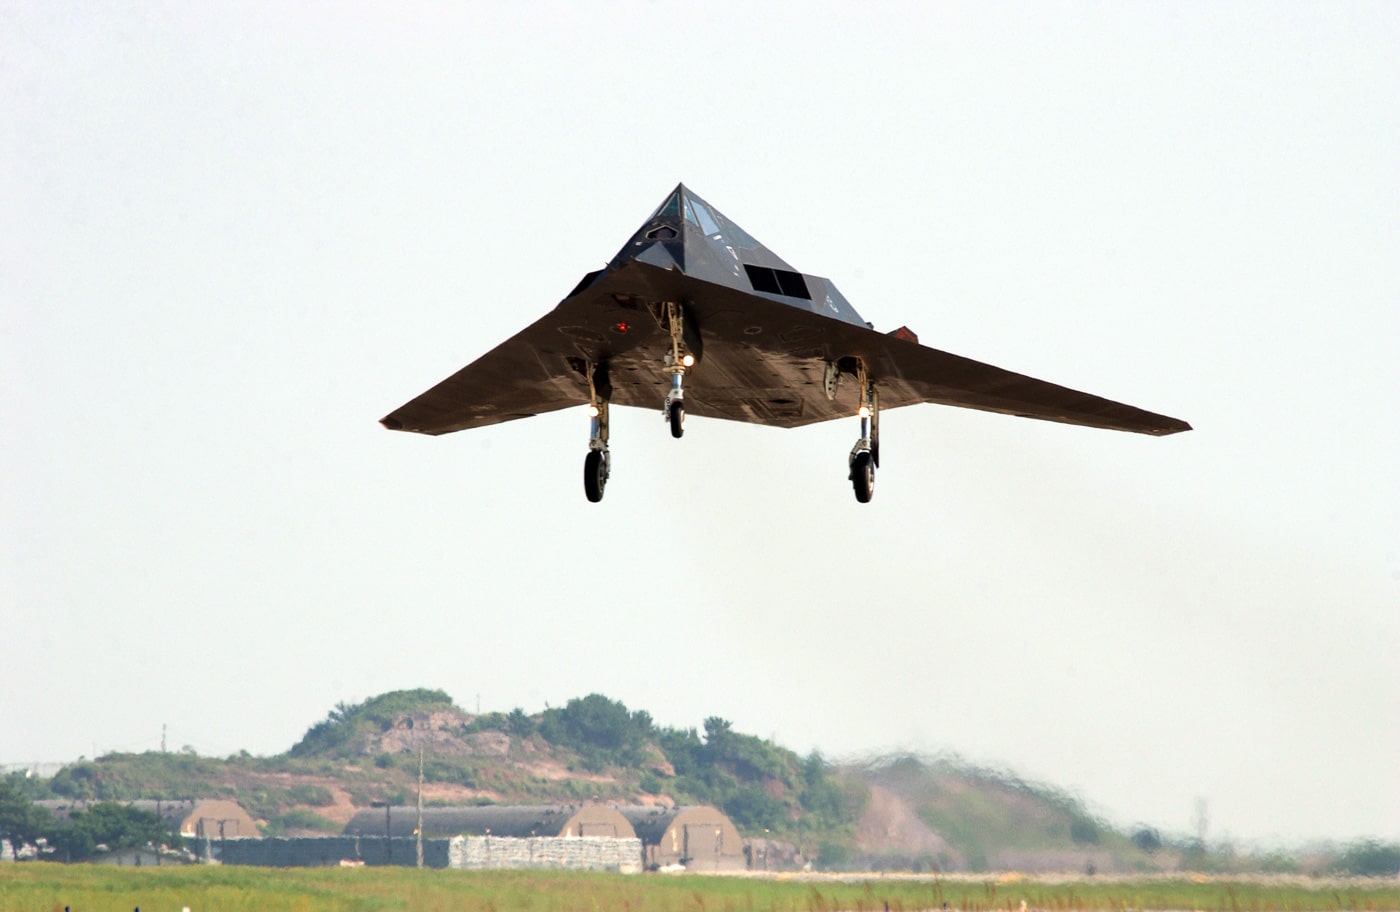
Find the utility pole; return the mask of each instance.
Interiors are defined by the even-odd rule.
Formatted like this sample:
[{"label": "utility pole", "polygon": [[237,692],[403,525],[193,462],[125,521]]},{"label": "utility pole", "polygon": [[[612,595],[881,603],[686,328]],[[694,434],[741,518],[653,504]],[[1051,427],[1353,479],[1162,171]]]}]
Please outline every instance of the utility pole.
[{"label": "utility pole", "polygon": [[421,869],[424,863],[423,852],[423,795],[424,769],[424,758],[423,749],[420,745],[420,762],[417,797],[417,825],[416,832],[417,836],[416,847],[417,868]]},{"label": "utility pole", "polygon": [[166,723],[162,723],[161,750],[162,754],[166,753],[167,747],[166,741],[167,727]]}]

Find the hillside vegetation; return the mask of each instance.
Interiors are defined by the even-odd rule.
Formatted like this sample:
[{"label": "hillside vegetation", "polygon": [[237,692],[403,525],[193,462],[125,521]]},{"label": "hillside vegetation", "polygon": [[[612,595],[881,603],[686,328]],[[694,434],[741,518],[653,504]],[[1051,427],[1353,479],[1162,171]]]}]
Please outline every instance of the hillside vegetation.
[{"label": "hillside vegetation", "polygon": [[469,715],[443,691],[418,689],[386,693],[357,704],[338,704],[284,754],[261,758],[242,753],[221,759],[178,753],[111,754],[67,766],[48,782],[24,780],[28,796],[118,800],[152,797],[221,797],[239,801],[270,835],[338,831],[356,810],[378,802],[411,803],[416,796],[421,750],[425,800],[428,805],[581,802],[710,804],[721,807],[742,829],[813,846],[848,843],[865,794],[863,788],[836,775],[819,754],[802,757],[767,740],[736,732],[724,718],[707,718],[702,731],[656,726],[649,715],[596,693],[532,715],[520,710]]},{"label": "hillside vegetation", "polygon": [[[52,780],[9,778],[10,792],[32,799],[53,797],[98,800],[211,797],[237,800],[270,836],[338,832],[357,810],[376,803],[409,804],[416,799],[421,754],[425,804],[545,803],[712,804],[724,810],[744,834],[790,842],[798,853],[822,866],[949,870],[992,869],[1134,871],[1299,869],[1293,860],[1244,858],[1185,843],[1175,845],[1147,827],[1126,834],[1093,817],[1073,796],[951,759],[889,758],[837,768],[815,753],[803,757],[768,740],[735,731],[725,719],[710,716],[699,729],[657,726],[649,714],[595,693],[531,715],[520,709],[470,715],[441,690],[416,689],[386,693],[357,704],[338,704],[284,754],[258,758],[243,752],[223,759],[198,756],[192,751],[112,754],[66,766]],[[1354,847],[1362,863],[1386,867],[1390,846]]]}]

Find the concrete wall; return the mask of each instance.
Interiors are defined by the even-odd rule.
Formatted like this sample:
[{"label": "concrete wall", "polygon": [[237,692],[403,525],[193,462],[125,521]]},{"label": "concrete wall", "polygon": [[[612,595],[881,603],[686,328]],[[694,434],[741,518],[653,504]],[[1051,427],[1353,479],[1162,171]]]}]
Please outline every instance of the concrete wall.
[{"label": "concrete wall", "polygon": [[[631,837],[637,835],[628,820],[613,807],[602,805],[519,805],[513,806],[489,805],[483,806],[430,807],[422,810],[422,829],[425,837],[448,837],[459,835],[518,837]],[[379,836],[387,835],[410,836],[415,834],[418,824],[418,812],[413,806],[395,806],[390,808],[364,809],[357,812],[341,831],[346,835]]]},{"label": "concrete wall", "polygon": [[[459,836],[450,838],[424,838],[424,867],[470,870],[492,868],[542,868],[635,873],[641,871],[642,851],[640,839],[534,837],[527,838]],[[275,867],[336,866],[343,860],[361,860],[367,865],[416,866],[416,839],[412,837],[352,836],[321,837],[214,839],[207,846],[214,860],[223,864]],[[207,847],[203,840],[189,840],[190,847],[202,860]]]},{"label": "concrete wall", "polygon": [[555,838],[543,837],[523,838],[466,836],[452,838],[448,866],[459,869],[512,868],[541,868],[639,873],[642,865],[642,846],[639,838]]}]

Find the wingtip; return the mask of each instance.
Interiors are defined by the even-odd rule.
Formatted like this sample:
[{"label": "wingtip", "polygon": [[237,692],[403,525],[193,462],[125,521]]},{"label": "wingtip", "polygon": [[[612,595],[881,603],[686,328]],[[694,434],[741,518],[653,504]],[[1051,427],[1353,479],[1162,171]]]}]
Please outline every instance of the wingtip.
[{"label": "wingtip", "polygon": [[390,415],[380,419],[379,423],[387,429],[392,430],[403,430],[402,422]]},{"label": "wingtip", "polygon": [[1183,432],[1192,431],[1193,427],[1187,422],[1178,420],[1174,420],[1171,424],[1156,430],[1155,433],[1158,436],[1166,436]]}]

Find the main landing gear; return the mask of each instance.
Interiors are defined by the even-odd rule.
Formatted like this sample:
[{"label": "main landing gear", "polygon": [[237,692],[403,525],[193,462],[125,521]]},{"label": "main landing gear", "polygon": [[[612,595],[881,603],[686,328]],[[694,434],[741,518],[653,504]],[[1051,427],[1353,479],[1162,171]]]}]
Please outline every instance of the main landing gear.
[{"label": "main landing gear", "polygon": [[878,393],[863,364],[858,367],[857,377],[860,390],[860,402],[858,413],[860,419],[861,435],[853,447],[848,458],[849,476],[856,499],[861,503],[868,503],[873,496],[875,472],[879,464],[879,452]]},{"label": "main landing gear", "polygon": [[[664,355],[664,362],[671,377],[671,384],[663,402],[663,417],[669,424],[672,436],[678,438],[683,437],[685,421],[683,379],[687,371],[697,363],[701,349],[700,336],[693,320],[687,325],[682,304],[675,302],[659,302],[648,305],[653,315],[670,339],[670,350]],[[609,381],[606,363],[595,364],[581,361],[574,362],[575,368],[586,375],[589,385],[589,400],[588,411],[591,421],[589,451],[585,457],[584,472],[585,494],[590,502],[601,502],[610,473],[610,455],[608,445],[608,412],[612,389]]]},{"label": "main landing gear", "polygon": [[606,369],[602,366],[594,367],[590,365],[588,372],[590,399],[588,407],[591,423],[589,448],[584,465],[584,488],[588,500],[595,503],[601,501],[610,472],[610,453],[608,447],[608,415],[611,387],[607,380]]}]

